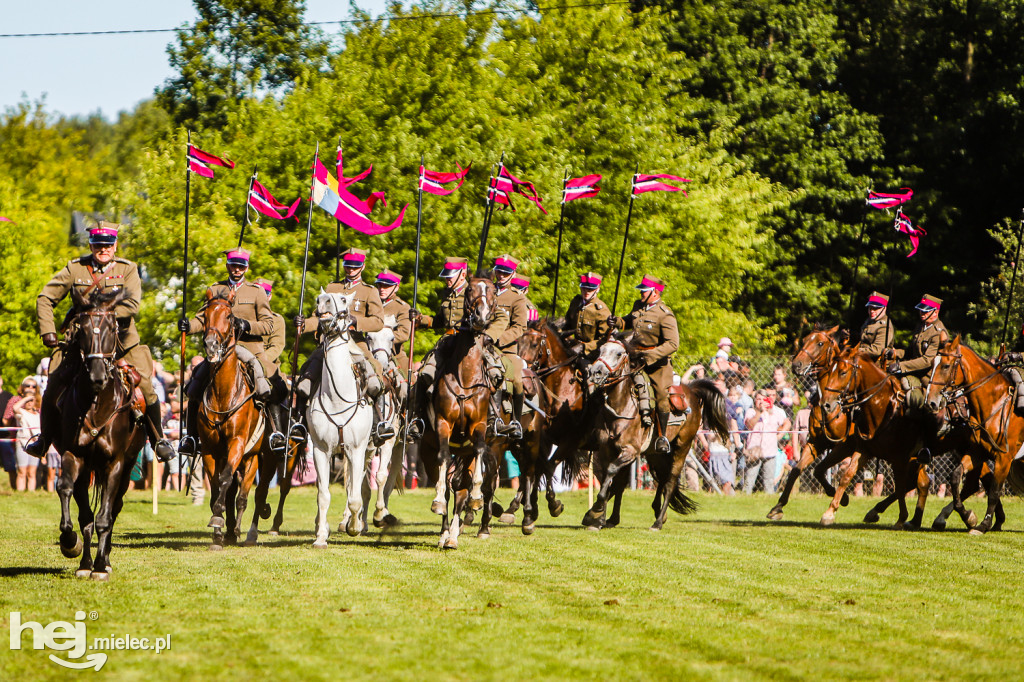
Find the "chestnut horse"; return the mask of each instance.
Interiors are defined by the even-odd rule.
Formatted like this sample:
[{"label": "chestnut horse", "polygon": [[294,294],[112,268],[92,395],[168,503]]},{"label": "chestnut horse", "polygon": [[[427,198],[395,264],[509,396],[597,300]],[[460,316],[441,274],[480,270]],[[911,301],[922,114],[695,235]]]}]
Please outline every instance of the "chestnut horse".
[{"label": "chestnut horse", "polygon": [[[130,483],[130,473],[146,438],[146,429],[133,413],[133,398],[138,379],[132,368],[116,363],[118,326],[113,309],[124,294],[120,292],[114,296],[95,294],[90,299],[91,306],[75,316],[76,336],[65,347],[62,370],[72,377],[64,393],[58,398],[57,407],[62,417],[53,426],[53,446],[62,456],[62,469],[56,488],[61,503],[60,548],[65,557],[72,558],[83,555],[75,577],[104,581],[109,580],[112,527],[123,505],[123,497]],[[78,508],[78,520],[82,538],[78,538],[73,529],[70,506],[72,495]],[[89,501],[90,479],[94,479],[99,508],[95,515]],[[95,560],[92,556],[91,539],[95,531],[97,540]]]},{"label": "chestnut horse", "polygon": [[[588,367],[587,385],[595,404],[586,432],[593,433],[594,461],[602,483],[593,505],[584,516],[583,525],[592,530],[616,526],[619,521],[622,494],[627,483],[628,466],[641,455],[646,455],[651,473],[658,485],[652,505],[656,519],[650,530],[658,531],[664,526],[669,507],[681,514],[692,513],[697,507],[679,487],[679,479],[702,420],[726,442],[729,437],[724,397],[711,380],[698,380],[681,386],[684,405],[684,419],[679,423],[670,423],[666,435],[672,446],[671,455],[659,456],[653,450],[654,427],[643,427],[639,413],[639,402],[633,390],[632,374],[641,370],[639,357],[629,341],[611,337],[600,348],[597,360]],[[614,496],[613,514],[605,520],[607,501],[610,496]]]},{"label": "chestnut horse", "polygon": [[985,518],[969,531],[973,534],[981,534],[990,530],[1000,530],[1005,519],[999,492],[1024,441],[1024,418],[1014,411],[1015,394],[1012,382],[996,367],[979,356],[968,346],[962,343],[959,335],[939,349],[934,363],[926,396],[927,407],[943,422],[947,406],[956,415],[955,419],[969,427],[970,443],[966,454],[951,475],[950,482],[954,508],[970,528],[970,515],[964,507],[960,487],[960,477],[966,472],[969,478],[964,481],[964,491],[974,490],[979,476],[984,486],[988,502]]},{"label": "chestnut horse", "polygon": [[[250,380],[242,369],[235,351],[237,339],[235,321],[232,312],[233,293],[225,298],[208,291],[203,311],[204,327],[204,346],[210,369],[210,381],[202,395],[198,413],[199,448],[211,487],[211,517],[208,526],[214,529],[210,549],[220,550],[225,542],[235,544],[241,532],[242,517],[247,506],[249,492],[258,470],[260,479],[256,493],[256,510],[244,544],[251,546],[257,543],[259,518],[270,518],[271,509],[267,502],[269,484],[278,466],[278,458],[269,450],[267,424],[254,400]],[[229,496],[234,497],[234,505],[228,504]]]}]

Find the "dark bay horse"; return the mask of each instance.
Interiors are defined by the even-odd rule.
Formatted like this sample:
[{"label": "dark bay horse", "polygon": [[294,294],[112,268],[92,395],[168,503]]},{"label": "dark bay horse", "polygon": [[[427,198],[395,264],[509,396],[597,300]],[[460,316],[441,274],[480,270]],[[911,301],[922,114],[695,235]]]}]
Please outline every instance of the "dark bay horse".
[{"label": "dark bay horse", "polygon": [[[667,434],[672,450],[669,455],[659,456],[653,450],[654,427],[643,427],[639,412],[639,402],[633,390],[632,373],[641,371],[639,356],[628,341],[612,337],[602,345],[597,360],[588,367],[588,389],[595,403],[587,429],[594,439],[587,445],[595,450],[595,467],[602,482],[593,506],[585,515],[582,524],[591,530],[618,525],[622,494],[626,485],[630,463],[642,455],[646,455],[651,473],[658,485],[652,505],[656,519],[650,530],[659,530],[663,527],[669,507],[681,514],[692,513],[697,507],[679,487],[679,479],[702,420],[726,442],[729,438],[724,396],[710,380],[698,380],[682,386],[683,420],[679,423],[670,423]],[[607,499],[613,495],[615,500],[612,515],[606,519]]]},{"label": "dark bay horse", "polygon": [[[253,390],[235,352],[236,328],[232,311],[233,294],[225,299],[208,292],[204,310],[204,346],[210,367],[210,381],[202,396],[198,412],[198,430],[200,451],[211,486],[211,518],[208,525],[213,528],[213,541],[209,549],[222,549],[224,543],[235,544],[241,532],[241,520],[247,505],[249,491],[259,470],[259,482],[256,493],[256,511],[244,544],[254,546],[258,540],[258,518],[270,518],[271,509],[267,502],[269,484],[278,466],[280,456],[275,456],[268,446],[268,426],[253,398]],[[229,504],[229,497],[234,497],[233,504]]]},{"label": "dark bay horse", "polygon": [[926,397],[927,406],[940,420],[945,421],[947,408],[953,412],[956,421],[963,423],[971,435],[966,454],[951,475],[950,482],[954,508],[970,528],[970,515],[964,507],[960,487],[960,477],[967,472],[964,488],[968,493],[976,488],[978,478],[983,483],[988,502],[985,518],[969,532],[976,534],[1001,529],[1005,516],[1000,498],[1000,492],[1024,440],[1024,418],[1014,411],[1015,394],[1013,385],[998,368],[979,356],[957,336],[939,349],[932,371]]},{"label": "dark bay horse", "polygon": [[[71,365],[63,369],[73,378],[57,403],[62,418],[54,424],[53,445],[62,456],[62,470],[56,489],[61,502],[60,551],[68,558],[83,556],[75,576],[104,581],[109,579],[112,528],[123,505],[123,497],[130,483],[130,473],[146,438],[146,430],[134,413],[133,402],[139,377],[130,366],[120,365],[116,361],[118,326],[113,309],[124,293],[112,295],[93,294],[90,308],[75,316],[76,336],[66,345],[63,362]],[[72,495],[78,508],[78,520],[82,538],[78,538],[73,529],[70,506]],[[90,504],[89,489],[91,477],[95,480],[95,495],[100,507],[95,514]],[[95,531],[97,539],[96,556],[92,558],[91,538]]]}]

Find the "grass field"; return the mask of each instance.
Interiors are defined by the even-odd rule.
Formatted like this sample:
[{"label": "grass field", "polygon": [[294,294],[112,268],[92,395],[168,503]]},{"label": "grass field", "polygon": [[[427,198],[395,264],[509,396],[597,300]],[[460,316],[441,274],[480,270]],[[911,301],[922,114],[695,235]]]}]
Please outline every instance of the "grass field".
[{"label": "grass field", "polygon": [[[971,538],[961,531],[908,533],[858,524],[871,501],[854,499],[832,528],[819,528],[816,522],[826,503],[823,497],[796,497],[782,522],[766,522],[770,499],[698,496],[700,511],[685,519],[671,512],[664,532],[651,534],[650,495],[627,492],[622,527],[593,533],[576,526],[586,508],[586,493],[563,494],[567,512],[555,520],[542,513],[535,536],[523,537],[518,527],[497,526],[489,541],[468,535],[455,553],[436,549],[438,523],[423,490],[395,496],[391,510],[405,522],[399,531],[353,539],[333,533],[329,550],[311,548],[315,496],[309,488],[292,492],[281,538],[262,537],[259,547],[209,552],[208,507],[195,507],[179,495],[164,494],[158,516],[152,515],[149,493],[131,493],[115,531],[112,580],[105,584],[74,579],[77,561],[63,559],[56,545],[59,504],[44,493],[0,495],[0,639],[9,640],[9,611],[21,611],[23,621],[72,621],[76,611],[95,612],[87,636],[173,637],[168,651],[112,651],[99,675],[120,679],[365,679],[391,680],[674,679],[747,680],[776,679],[1006,680],[1020,678],[1024,645],[1024,611],[1020,606],[1024,502],[1007,499],[1007,531]],[[0,680],[64,679],[98,673],[64,670],[32,647],[28,632],[19,652],[0,647]],[[337,490],[330,515],[334,527],[340,518],[343,494]]]}]

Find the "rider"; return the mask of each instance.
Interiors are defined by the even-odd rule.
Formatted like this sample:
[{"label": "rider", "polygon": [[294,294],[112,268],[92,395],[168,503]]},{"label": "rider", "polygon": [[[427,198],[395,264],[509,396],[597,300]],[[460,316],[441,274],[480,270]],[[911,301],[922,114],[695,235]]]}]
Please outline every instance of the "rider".
[{"label": "rider", "polygon": [[[673,383],[673,369],[670,358],[679,346],[678,324],[674,314],[661,300],[665,285],[660,278],[645,274],[637,288],[641,293],[640,299],[635,302],[631,311],[625,318],[609,318],[609,324],[615,327],[633,329],[635,342],[640,348],[640,358],[643,363],[643,369],[650,379],[654,389],[656,401],[656,409],[660,434],[655,443],[655,451],[659,454],[669,454],[671,450],[667,437],[668,423],[670,413],[669,390]],[[641,419],[645,426],[651,425],[651,415],[650,401],[645,385],[638,372],[634,377],[638,387]]]},{"label": "rider", "polygon": [[537,306],[530,300],[527,294],[530,286],[530,278],[523,276],[517,275],[512,277],[510,284],[512,289],[523,295],[526,303],[527,311],[527,320],[528,324],[538,321],[540,317]]},{"label": "rider", "polygon": [[574,342],[573,352],[579,356],[589,356],[596,352],[602,342],[607,336],[609,330],[608,319],[610,312],[609,308],[598,296],[602,278],[598,273],[588,272],[580,275],[580,293],[571,300],[565,316],[565,327],[567,339]]},{"label": "rider", "polygon": [[399,297],[397,293],[402,280],[402,276],[388,269],[384,269],[377,276],[375,283],[382,302],[382,318],[392,314],[395,319],[393,356],[396,364],[403,374],[408,374],[408,356],[402,352],[402,346],[410,338],[412,322],[410,316],[411,306]]},{"label": "rider", "polygon": [[497,292],[495,303],[497,309],[506,313],[508,322],[506,326],[501,317],[496,317],[488,327],[486,332],[493,342],[496,349],[501,352],[500,362],[503,367],[505,379],[512,382],[513,390],[511,397],[512,409],[512,418],[504,434],[515,440],[522,439],[521,419],[525,397],[523,382],[523,361],[516,353],[518,340],[526,330],[529,316],[526,297],[512,288],[511,282],[520,262],[509,254],[504,254],[496,258],[492,273],[492,278],[496,286]]},{"label": "rider", "polygon": [[[286,325],[283,315],[272,311],[273,327],[269,335],[264,336],[264,348],[263,357],[268,366],[273,370],[269,378],[272,388],[271,397],[267,402],[268,411],[272,413],[272,422],[276,425],[275,432],[280,431],[283,426],[287,424],[287,400],[288,388],[280,372],[281,356],[286,346]],[[262,278],[258,278],[254,281],[266,291],[268,303],[273,299],[273,281]],[[272,445],[284,444],[275,442]]]},{"label": "rider", "polygon": [[[118,326],[118,355],[134,367],[141,377],[140,387],[146,402],[144,425],[155,453],[161,461],[167,461],[175,454],[172,445],[163,438],[159,402],[152,385],[153,360],[148,347],[141,344],[133,319],[139,308],[142,293],[138,265],[126,259],[115,256],[119,224],[102,221],[88,232],[91,254],[72,260],[45,285],[37,298],[37,316],[42,342],[47,348],[56,349],[59,344],[53,313],[55,308],[69,293],[73,302],[60,331],[66,331],[74,316],[88,305],[90,295],[94,292],[111,293],[124,290],[125,296],[113,309]],[[53,424],[62,420],[57,410],[57,401],[71,378],[72,362],[61,364],[61,352],[56,352],[51,363],[49,379],[42,399],[40,413],[40,433],[25,448],[26,452],[38,457],[43,456],[51,444]]]},{"label": "rider", "polygon": [[[350,248],[341,255],[346,280],[339,282],[331,282],[325,289],[325,293],[355,294],[349,310],[352,340],[362,352],[361,365],[365,380],[366,393],[373,400],[374,416],[374,436],[379,440],[385,440],[395,435],[392,426],[381,418],[382,381],[383,369],[370,351],[365,338],[365,333],[379,331],[384,327],[381,298],[377,289],[362,280],[367,251],[359,248]],[[299,414],[304,413],[304,404],[318,387],[323,363],[323,350],[318,347],[310,356],[301,369],[296,389],[299,396]],[[301,314],[293,318],[296,327],[306,333],[316,331],[320,320],[315,316],[303,318]]]},{"label": "rider", "polygon": [[[895,350],[893,354],[894,359],[887,368],[890,373],[901,377],[901,384],[907,393],[907,406],[923,411],[924,405],[924,392],[933,363],[941,345],[949,339],[949,335],[942,322],[938,319],[942,300],[926,294],[915,308],[919,311],[920,322],[913,334],[908,353],[900,349]],[[906,355],[907,359],[901,360]]]},{"label": "rider", "polygon": [[[264,338],[273,334],[274,319],[266,291],[262,286],[246,280],[245,275],[249,268],[251,253],[245,249],[238,248],[225,251],[228,278],[210,285],[207,290],[207,296],[230,298],[232,315],[236,321],[236,357],[249,368],[254,380],[254,396],[259,401],[268,402],[273,388],[266,375],[273,375],[276,369],[267,357]],[[205,359],[193,369],[192,379],[188,387],[188,405],[186,414],[187,436],[182,438],[179,449],[183,454],[191,456],[197,453],[197,444],[194,437],[198,432],[198,409],[209,380],[209,363]],[[205,328],[202,307],[191,320],[181,317],[177,329],[190,335],[201,334]],[[270,447],[276,450],[284,447],[285,441],[280,430],[283,424],[275,423],[275,415],[268,409],[268,417],[271,423]]]},{"label": "rider", "polygon": [[859,340],[860,352],[869,357],[877,363],[886,350],[893,347],[895,332],[894,328],[887,315],[888,296],[877,292],[872,292],[867,301],[868,317],[861,327]]}]

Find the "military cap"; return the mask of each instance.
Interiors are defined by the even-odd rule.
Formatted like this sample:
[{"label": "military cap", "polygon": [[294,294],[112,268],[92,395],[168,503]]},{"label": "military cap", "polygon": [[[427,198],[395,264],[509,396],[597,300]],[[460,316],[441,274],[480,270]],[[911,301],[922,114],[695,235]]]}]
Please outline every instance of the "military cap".
[{"label": "military cap", "polygon": [[640,283],[635,288],[642,291],[647,291],[653,289],[659,292],[659,293],[664,291],[665,285],[663,281],[659,278],[649,274],[645,274]]},{"label": "military cap", "polygon": [[380,286],[395,286],[400,284],[402,280],[402,276],[386,268],[379,273],[376,278],[375,285]]},{"label": "military cap", "polygon": [[510,285],[515,288],[524,292],[528,289],[530,285],[530,281],[528,277],[522,276],[515,276],[510,280]]},{"label": "military cap", "polygon": [[515,272],[520,262],[520,261],[508,254],[503,254],[495,259],[494,269],[505,274],[510,274]]},{"label": "military cap", "polygon": [[367,253],[368,251],[354,247],[348,249],[342,253],[342,265],[345,267],[364,267]]},{"label": "military cap", "polygon": [[89,244],[102,246],[116,244],[118,233],[120,226],[119,224],[106,221],[100,221],[97,226],[89,229]]},{"label": "military cap", "polygon": [[450,278],[456,276],[460,271],[464,271],[468,269],[467,259],[460,257],[447,257],[444,267],[439,276],[443,278]]},{"label": "military cap", "polygon": [[263,288],[267,292],[268,299],[272,296],[272,292],[274,281],[263,278],[256,278],[255,283]]},{"label": "military cap", "polygon": [[248,267],[250,259],[251,252],[247,250],[239,248],[224,251],[228,265],[240,265]]},{"label": "military cap", "polygon": [[887,306],[889,301],[888,296],[876,291],[869,296],[866,305],[868,307],[882,308]]},{"label": "military cap", "polygon": [[592,272],[588,272],[580,275],[580,289],[597,289],[601,285],[602,277],[598,273]]},{"label": "military cap", "polygon": [[940,309],[943,300],[931,295],[925,294],[919,303],[915,306],[918,311],[927,312]]}]

